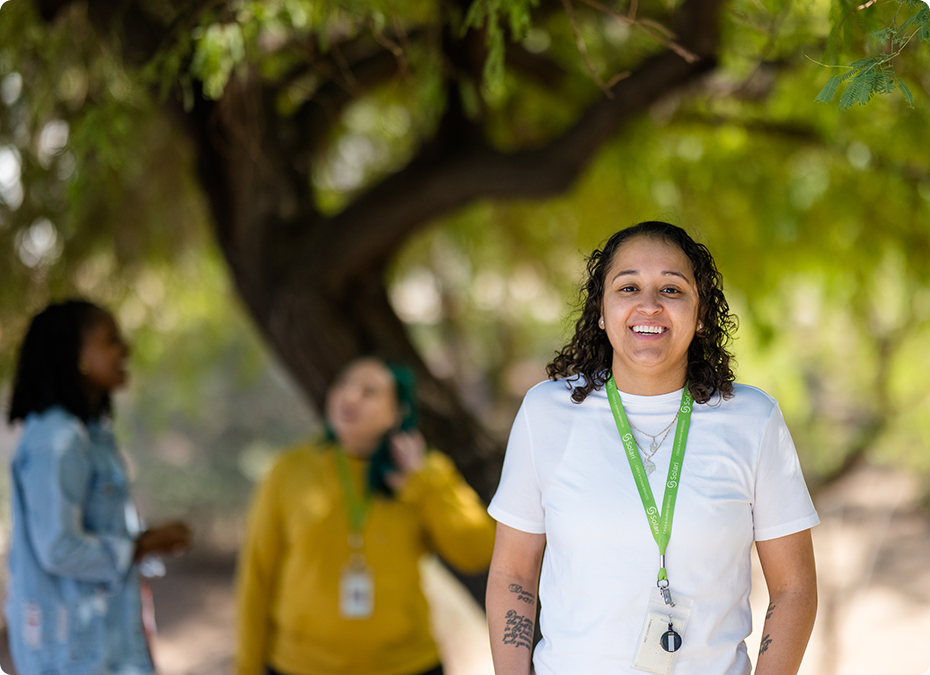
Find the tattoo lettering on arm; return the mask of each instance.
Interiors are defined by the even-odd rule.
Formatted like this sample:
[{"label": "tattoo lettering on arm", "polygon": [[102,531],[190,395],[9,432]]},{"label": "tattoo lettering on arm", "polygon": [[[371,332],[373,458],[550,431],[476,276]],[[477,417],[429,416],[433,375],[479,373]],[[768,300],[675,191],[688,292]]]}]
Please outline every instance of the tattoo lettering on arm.
[{"label": "tattoo lettering on arm", "polygon": [[775,603],[771,602],[768,606],[765,619],[767,620],[771,618],[773,614],[776,607]]},{"label": "tattoo lettering on arm", "polygon": [[768,649],[772,642],[772,639],[769,633],[762,638],[759,652],[759,656],[765,653]]},{"label": "tattoo lettering on arm", "polygon": [[506,615],[506,625],[503,640],[503,644],[512,644],[516,647],[525,647],[530,651],[532,648],[534,629],[534,621],[524,616],[520,615],[514,610],[509,610]]},{"label": "tattoo lettering on arm", "polygon": [[523,602],[529,604],[533,604],[535,601],[535,595],[524,590],[522,586],[518,584],[509,584],[509,591],[517,595],[518,599]]}]

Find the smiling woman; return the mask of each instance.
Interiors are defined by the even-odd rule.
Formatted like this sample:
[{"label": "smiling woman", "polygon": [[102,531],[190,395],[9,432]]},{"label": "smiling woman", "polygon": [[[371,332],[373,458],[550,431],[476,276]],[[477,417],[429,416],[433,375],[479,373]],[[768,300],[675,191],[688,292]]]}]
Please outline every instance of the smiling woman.
[{"label": "smiling woman", "polygon": [[[685,373],[690,393],[698,403],[704,403],[717,393],[727,396],[731,393],[734,376],[730,365],[731,355],[726,348],[737,325],[722,290],[722,278],[710,253],[705,246],[696,242],[682,229],[663,222],[648,222],[616,232],[601,249],[594,251],[588,260],[582,312],[576,323],[574,336],[546,369],[550,378],[573,378],[572,400],[580,404],[594,389],[604,385],[614,365],[615,351],[622,351],[619,343],[616,350],[609,333],[601,322],[604,318],[605,306],[620,289],[606,286],[626,277],[645,275],[647,263],[665,280],[689,284],[688,293],[692,302],[697,295],[697,322],[687,348],[687,365]],[[673,285],[657,287],[661,296],[680,298],[684,289]],[[631,293],[635,285],[626,284],[622,296]],[[641,251],[650,255],[641,259],[633,254]],[[640,333],[659,330],[655,328],[639,328]],[[626,377],[629,373],[615,372],[614,377]],[[627,252],[628,246],[637,250]]]},{"label": "smiling woman", "polygon": [[607,282],[602,303],[602,315],[598,323],[613,347],[612,370],[619,389],[638,395],[653,395],[675,390],[686,377],[688,349],[698,328],[699,296],[689,260],[679,248],[662,240],[640,237],[630,242],[617,251],[607,272]]},{"label": "smiling woman", "polygon": [[[749,599],[751,546],[756,544],[770,594],[756,674],[796,674],[808,640],[816,609],[816,583],[809,527],[819,523],[800,470],[795,449],[776,402],[759,389],[735,383],[726,346],[735,323],[722,291],[722,282],[710,252],[681,229],[667,223],[649,222],[618,232],[588,259],[585,302],[572,339],[548,367],[549,379],[528,392],[511,432],[500,486],[488,511],[499,522],[486,599],[496,673],[529,674],[532,662],[539,675],[571,672],[656,673],[683,675],[748,675],[751,667],[744,641],[751,631]],[[542,642],[531,650],[538,588]],[[660,512],[653,494],[665,492]]]}]

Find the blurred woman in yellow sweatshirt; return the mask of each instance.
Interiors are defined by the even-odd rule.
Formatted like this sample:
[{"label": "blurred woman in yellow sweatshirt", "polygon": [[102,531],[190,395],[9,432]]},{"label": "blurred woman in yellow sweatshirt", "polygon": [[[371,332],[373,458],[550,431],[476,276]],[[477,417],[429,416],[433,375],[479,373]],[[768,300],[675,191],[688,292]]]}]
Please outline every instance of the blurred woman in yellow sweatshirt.
[{"label": "blurred woman in yellow sweatshirt", "polygon": [[488,567],[493,547],[494,525],[479,499],[444,455],[426,451],[422,436],[415,429],[416,407],[412,372],[367,357],[351,363],[332,386],[326,402],[327,438],[283,454],[257,492],[250,517],[247,537],[240,555],[237,584],[238,644],[236,675],[437,675],[442,673],[438,651],[429,631],[427,603],[420,586],[418,562],[423,555],[434,551],[463,572],[476,572]]}]

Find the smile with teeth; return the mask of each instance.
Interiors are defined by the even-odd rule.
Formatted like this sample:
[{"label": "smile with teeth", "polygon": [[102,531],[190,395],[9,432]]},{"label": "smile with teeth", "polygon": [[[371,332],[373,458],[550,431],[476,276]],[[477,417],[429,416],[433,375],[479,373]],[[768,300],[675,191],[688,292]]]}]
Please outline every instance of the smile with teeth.
[{"label": "smile with teeth", "polygon": [[659,334],[663,333],[667,331],[666,327],[651,325],[635,325],[630,328],[635,332],[641,334]]}]

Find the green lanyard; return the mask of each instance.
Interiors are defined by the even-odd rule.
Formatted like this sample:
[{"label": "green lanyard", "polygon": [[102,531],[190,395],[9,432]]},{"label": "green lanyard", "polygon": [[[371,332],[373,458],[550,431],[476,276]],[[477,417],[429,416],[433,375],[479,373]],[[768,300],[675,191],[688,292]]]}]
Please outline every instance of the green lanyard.
[{"label": "green lanyard", "polygon": [[611,375],[607,382],[606,389],[610,405],[646,514],[648,524],[659,549],[660,557],[660,565],[657,584],[664,596],[666,603],[672,605],[666,568],[665,555],[671,532],[674,512],[693,403],[686,383],[682,396],[662,510],[659,514],[643,464],[632,435],[613,376]]},{"label": "green lanyard", "polygon": [[341,447],[335,446],[334,452],[342,486],[342,490],[349,516],[351,529],[350,538],[350,545],[353,549],[361,548],[361,534],[365,523],[370,502],[370,495],[367,489],[361,496],[356,490],[350,471],[347,458]]}]

